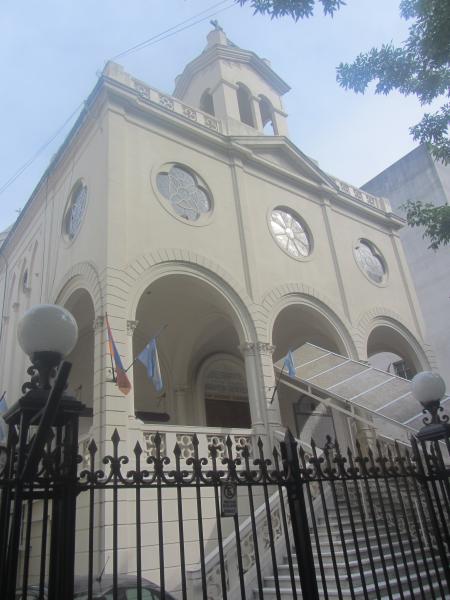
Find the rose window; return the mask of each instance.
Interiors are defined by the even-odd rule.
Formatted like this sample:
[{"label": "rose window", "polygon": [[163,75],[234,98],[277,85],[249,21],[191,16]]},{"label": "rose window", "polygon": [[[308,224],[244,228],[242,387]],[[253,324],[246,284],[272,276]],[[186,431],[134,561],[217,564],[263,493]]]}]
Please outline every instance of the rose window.
[{"label": "rose window", "polygon": [[166,172],[158,173],[156,181],[159,192],[168,200],[176,213],[181,217],[190,221],[197,221],[202,215],[211,212],[211,202],[205,187],[198,178],[179,166],[173,166]]},{"label": "rose window", "polygon": [[274,209],[271,214],[270,225],[272,233],[278,245],[286,252],[295,258],[307,257],[311,252],[311,241],[305,227],[300,220],[295,214],[283,209]]}]

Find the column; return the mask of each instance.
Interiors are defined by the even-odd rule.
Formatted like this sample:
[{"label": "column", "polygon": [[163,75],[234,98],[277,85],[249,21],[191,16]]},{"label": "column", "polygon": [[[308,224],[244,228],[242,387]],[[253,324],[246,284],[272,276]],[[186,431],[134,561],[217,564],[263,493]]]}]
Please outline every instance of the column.
[{"label": "column", "polygon": [[100,439],[100,433],[101,425],[100,421],[103,383],[102,378],[103,371],[102,367],[103,351],[103,342],[104,316],[95,316],[92,326],[94,333],[94,370],[93,393],[92,405],[93,411],[92,432],[92,436],[95,440],[97,444]]},{"label": "column", "polygon": [[190,387],[185,384],[180,384],[175,387],[174,392],[175,401],[174,406],[172,405],[171,421],[177,424],[182,425],[189,425],[188,421],[190,420],[192,423],[192,419],[189,419],[189,413],[193,411],[194,407],[191,406],[191,411],[187,405],[190,399],[190,393],[189,395]]},{"label": "column", "polygon": [[255,96],[252,96],[250,100],[251,102],[253,116],[255,129],[256,129],[261,132],[263,132],[263,125],[261,115],[260,105],[259,98]]},{"label": "column", "polygon": [[258,344],[254,342],[246,342],[238,346],[244,357],[248,395],[253,429],[257,435],[266,435],[264,401],[264,396],[260,374],[259,357]]},{"label": "column", "polygon": [[268,343],[259,342],[258,346],[259,348],[263,385],[264,403],[267,414],[267,424],[271,446],[275,445],[274,431],[279,431],[283,428],[280,411],[279,402],[279,397],[278,392],[274,394],[276,383],[276,379],[273,362],[273,353],[276,347]]},{"label": "column", "polygon": [[273,443],[273,430],[281,428],[281,420],[277,395],[272,399],[275,383],[272,355],[275,348],[271,344],[263,342],[246,342],[239,347],[244,356],[246,371],[248,392],[251,411],[253,428],[258,435],[268,435],[272,446]]}]

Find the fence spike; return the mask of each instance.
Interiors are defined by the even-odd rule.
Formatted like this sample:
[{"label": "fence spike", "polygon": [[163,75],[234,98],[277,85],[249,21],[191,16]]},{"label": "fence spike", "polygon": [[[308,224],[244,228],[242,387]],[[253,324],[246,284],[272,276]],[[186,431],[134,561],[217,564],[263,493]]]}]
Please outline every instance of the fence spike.
[{"label": "fence spike", "polygon": [[176,442],[174,448],[173,452],[176,458],[179,458],[181,455],[181,448],[178,442]]},{"label": "fence spike", "polygon": [[91,455],[95,455],[98,449],[94,439],[92,438],[89,443],[87,448],[89,452]]}]

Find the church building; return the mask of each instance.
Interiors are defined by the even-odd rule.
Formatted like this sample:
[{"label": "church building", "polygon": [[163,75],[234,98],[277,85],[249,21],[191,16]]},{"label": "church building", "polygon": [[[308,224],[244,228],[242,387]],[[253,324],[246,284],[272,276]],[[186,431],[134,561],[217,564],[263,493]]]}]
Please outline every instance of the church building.
[{"label": "church building", "polygon": [[[129,452],[138,439],[151,457],[158,431],[168,452],[178,441],[184,460],[193,454],[192,435],[198,434],[201,454],[207,454],[210,442],[223,444],[228,433],[235,443],[252,445],[258,436],[270,446],[287,427],[308,448],[312,436],[323,446],[328,436],[346,445],[375,436],[406,439],[413,425],[420,422],[421,407],[409,396],[409,382],[371,367],[379,354],[392,353],[404,360],[410,374],[433,368],[433,360],[399,235],[405,221],[391,211],[389,201],[357,188],[325,172],[291,141],[282,98],[290,89],[267,60],[235,45],[218,26],[208,34],[205,50],[184,67],[170,96],[137,79],[113,62],[107,63],[81,114],[39,182],[19,218],[0,243],[0,285],[3,295],[0,348],[0,393],[5,390],[9,405],[19,398],[29,362],[16,343],[16,327],[22,315],[36,303],[57,303],[67,308],[77,320],[80,338],[68,359],[72,364],[70,391],[87,406],[81,420],[82,454],[91,438],[106,447],[116,427]],[[125,369],[156,334],[163,388],[157,392],[139,360],[127,371],[132,390],[125,396],[113,382],[105,321],[106,314]],[[296,388],[276,383],[287,352],[293,351],[299,383]],[[120,559],[123,571],[131,570],[125,551]]]}]

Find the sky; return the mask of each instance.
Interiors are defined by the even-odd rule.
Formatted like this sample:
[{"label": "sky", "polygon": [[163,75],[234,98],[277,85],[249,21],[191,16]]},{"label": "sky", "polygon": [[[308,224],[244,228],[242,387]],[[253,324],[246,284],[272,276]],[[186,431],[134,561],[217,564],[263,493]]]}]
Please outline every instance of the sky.
[{"label": "sky", "polygon": [[[408,24],[399,17],[399,0],[351,0],[332,18],[324,16],[319,9],[313,17],[296,23],[289,17],[273,20],[266,16],[254,15],[250,7],[241,7],[228,0],[84,0],[2,0],[0,8],[0,61],[2,88],[0,95],[0,189],[37,154],[37,158],[0,195],[0,232],[10,225],[26,202],[78,114],[74,112],[88,96],[107,60],[140,43],[214,6],[185,25],[184,30],[138,51],[116,59],[128,72],[167,93],[172,93],[176,75],[204,49],[210,28],[209,18],[217,18],[230,40],[239,46],[271,60],[272,68],[293,88],[284,97],[291,140],[305,153],[317,161],[323,170],[356,185],[360,186],[415,147],[408,128],[420,120],[423,109],[415,98],[406,98],[396,93],[385,96],[374,95],[372,87],[363,95],[341,89],[336,82],[336,65],[353,60],[358,53],[390,41],[399,43],[407,37]],[[38,151],[54,137],[42,152]]]}]

